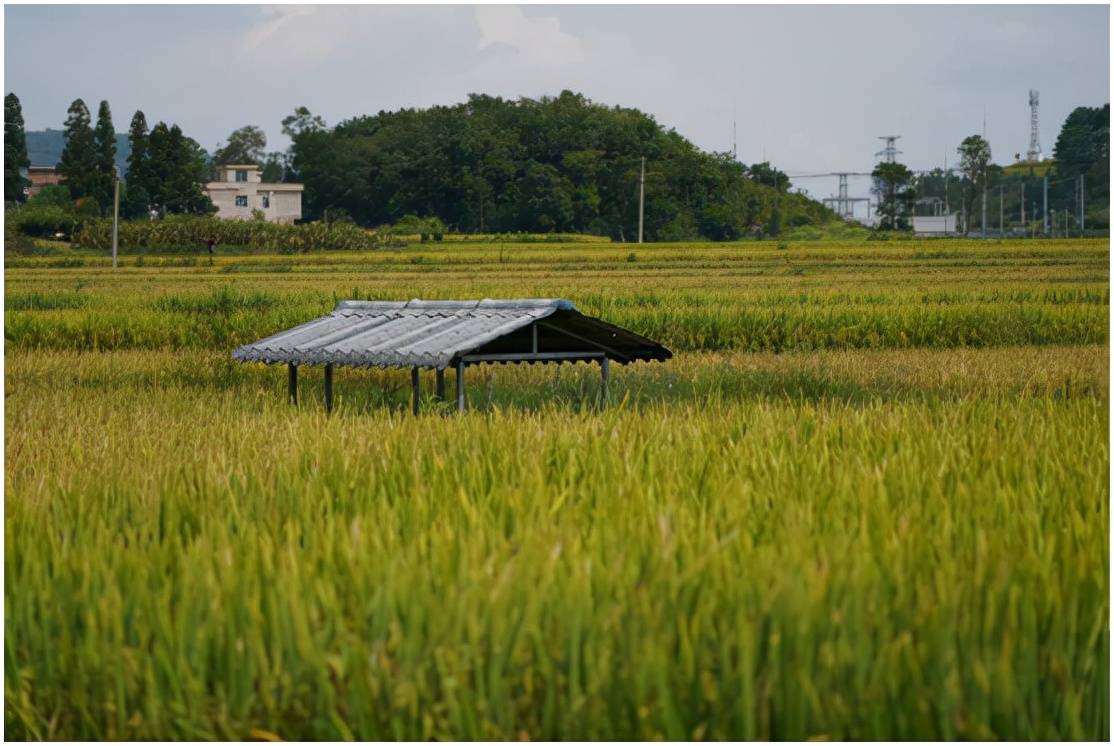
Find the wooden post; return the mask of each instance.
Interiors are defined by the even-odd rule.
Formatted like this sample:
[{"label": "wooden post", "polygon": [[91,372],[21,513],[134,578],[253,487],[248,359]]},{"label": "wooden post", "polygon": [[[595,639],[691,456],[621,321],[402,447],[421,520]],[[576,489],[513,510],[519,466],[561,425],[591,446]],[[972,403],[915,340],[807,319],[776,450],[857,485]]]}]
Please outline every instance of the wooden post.
[{"label": "wooden post", "polygon": [[606,356],[600,359],[601,373],[601,408],[607,406],[609,399],[609,360]]},{"label": "wooden post", "polygon": [[412,412],[416,417],[419,413],[420,401],[420,389],[419,368],[416,366],[411,369],[412,403]]},{"label": "wooden post", "polygon": [[333,368],[331,364],[326,364],[324,371],[324,400],[326,413],[329,414],[332,412],[333,404]]},{"label": "wooden post", "polygon": [[462,359],[457,361],[456,372],[456,386],[457,406],[458,412],[465,412],[465,399],[464,376],[465,364]]},{"label": "wooden post", "polygon": [[445,398],[445,370],[439,367],[435,372],[435,376],[436,380],[435,385],[435,391],[436,401],[443,402]]},{"label": "wooden post", "polygon": [[298,365],[291,363],[288,366],[288,391],[290,404],[297,405],[298,401]]}]

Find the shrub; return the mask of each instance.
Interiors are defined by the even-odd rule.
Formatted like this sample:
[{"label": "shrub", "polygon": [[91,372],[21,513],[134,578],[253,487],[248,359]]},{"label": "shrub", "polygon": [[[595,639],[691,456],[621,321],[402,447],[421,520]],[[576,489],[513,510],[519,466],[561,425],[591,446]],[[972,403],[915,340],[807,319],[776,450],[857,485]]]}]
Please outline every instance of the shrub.
[{"label": "shrub", "polygon": [[[259,221],[224,220],[211,217],[187,216],[169,216],[157,221],[140,220],[120,222],[119,241],[122,249],[159,251],[198,250],[211,236],[218,246],[239,248],[251,250],[290,253],[331,250],[357,250],[377,248],[380,244],[373,233],[351,224],[317,222],[298,225],[283,225]],[[111,220],[102,219],[85,222],[74,236],[82,246],[97,249],[109,249],[111,245]]]}]

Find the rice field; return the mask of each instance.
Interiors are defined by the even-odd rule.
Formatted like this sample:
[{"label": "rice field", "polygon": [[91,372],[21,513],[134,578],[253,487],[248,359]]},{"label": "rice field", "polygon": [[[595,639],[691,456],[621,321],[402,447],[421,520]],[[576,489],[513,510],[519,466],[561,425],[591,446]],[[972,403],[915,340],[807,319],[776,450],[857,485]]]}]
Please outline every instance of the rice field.
[{"label": "rice field", "polygon": [[[5,727],[10,739],[1109,739],[1109,243],[1075,241],[657,245],[427,244],[374,252],[268,256],[126,256],[115,273],[99,255],[5,257]],[[338,369],[332,417],[320,405],[321,371],[305,370],[301,405],[285,405],[285,371],[230,361],[231,348],[327,311],[340,298],[485,297],[569,297],[583,310],[661,340],[675,351],[673,361],[613,368],[610,406],[597,406],[598,369],[586,365],[490,367],[469,373],[469,413],[408,415],[408,373]]]}]

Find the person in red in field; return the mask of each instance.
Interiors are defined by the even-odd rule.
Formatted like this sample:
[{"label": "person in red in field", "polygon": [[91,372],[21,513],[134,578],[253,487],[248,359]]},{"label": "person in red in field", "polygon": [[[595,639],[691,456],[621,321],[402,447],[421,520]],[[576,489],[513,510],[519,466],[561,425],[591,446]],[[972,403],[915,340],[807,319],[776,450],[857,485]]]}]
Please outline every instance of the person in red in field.
[{"label": "person in red in field", "polygon": [[210,236],[207,240],[207,245],[209,255],[214,255],[214,247],[217,243],[215,237]]}]

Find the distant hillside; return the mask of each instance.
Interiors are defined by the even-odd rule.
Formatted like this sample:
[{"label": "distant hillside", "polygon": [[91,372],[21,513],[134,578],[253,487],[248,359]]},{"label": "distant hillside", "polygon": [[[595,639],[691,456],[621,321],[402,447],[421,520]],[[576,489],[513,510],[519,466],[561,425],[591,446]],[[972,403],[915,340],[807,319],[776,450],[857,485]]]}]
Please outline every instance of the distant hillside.
[{"label": "distant hillside", "polygon": [[[64,145],[64,135],[63,130],[47,129],[43,131],[26,131],[26,142],[30,163],[34,166],[55,166],[60,161]],[[117,164],[123,174],[127,167],[127,158],[130,153],[130,148],[127,134],[116,133],[117,153]]]},{"label": "distant hillside", "polygon": [[590,233],[627,241],[638,239],[641,168],[645,158],[645,237],[651,241],[724,240],[773,235],[802,226],[820,226],[840,220],[831,210],[803,195],[787,193],[789,180],[767,164],[741,165],[728,153],[708,153],[639,110],[601,105],[568,90],[553,98],[508,100],[484,95],[471,95],[466,102],[420,110],[408,109],[349,119],[330,130],[309,125],[293,137],[293,179],[305,183],[304,210],[310,219],[339,208],[365,227],[394,224],[410,215],[439,218],[452,232]]}]

